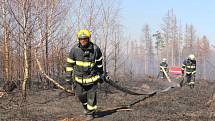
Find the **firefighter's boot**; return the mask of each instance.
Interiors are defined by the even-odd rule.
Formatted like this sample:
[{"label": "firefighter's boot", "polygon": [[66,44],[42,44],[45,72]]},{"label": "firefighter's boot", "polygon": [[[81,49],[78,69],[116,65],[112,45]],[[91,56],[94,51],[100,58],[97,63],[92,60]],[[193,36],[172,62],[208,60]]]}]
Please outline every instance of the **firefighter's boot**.
[{"label": "firefighter's boot", "polygon": [[87,113],[86,117],[86,121],[91,121],[95,118],[94,117],[93,115],[88,115]]}]

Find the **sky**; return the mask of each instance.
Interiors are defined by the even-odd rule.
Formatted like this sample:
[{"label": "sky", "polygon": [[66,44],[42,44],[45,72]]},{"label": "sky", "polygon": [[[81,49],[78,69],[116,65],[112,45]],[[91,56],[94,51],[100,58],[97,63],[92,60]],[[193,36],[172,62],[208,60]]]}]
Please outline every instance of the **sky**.
[{"label": "sky", "polygon": [[178,22],[179,20],[184,28],[186,24],[192,24],[196,30],[196,34],[200,36],[206,35],[211,43],[215,44],[215,0],[121,0],[121,21],[124,27],[125,31],[126,34],[133,39],[139,40],[141,36],[141,32],[144,25],[147,24],[150,26],[152,34],[154,32],[155,32],[160,29],[161,25],[163,21],[162,19],[167,15],[168,10],[173,9],[178,20]]}]

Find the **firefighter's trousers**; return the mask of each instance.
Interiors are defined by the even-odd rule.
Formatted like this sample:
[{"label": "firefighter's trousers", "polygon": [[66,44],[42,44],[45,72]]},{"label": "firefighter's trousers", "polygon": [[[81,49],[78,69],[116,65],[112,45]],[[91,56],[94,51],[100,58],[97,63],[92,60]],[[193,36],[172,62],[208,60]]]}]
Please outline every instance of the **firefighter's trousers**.
[{"label": "firefighter's trousers", "polygon": [[97,93],[97,82],[96,82],[93,84],[87,85],[81,84],[76,82],[75,85],[75,91],[76,95],[79,99],[82,104],[82,105],[87,112],[85,113],[89,113],[89,114],[94,112],[96,110],[97,106],[96,91]]}]

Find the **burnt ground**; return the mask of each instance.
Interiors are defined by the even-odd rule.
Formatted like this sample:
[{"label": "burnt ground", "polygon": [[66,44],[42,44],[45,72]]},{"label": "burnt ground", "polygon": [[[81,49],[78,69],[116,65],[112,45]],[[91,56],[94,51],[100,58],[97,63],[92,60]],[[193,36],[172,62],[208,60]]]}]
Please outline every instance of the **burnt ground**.
[{"label": "burnt ground", "polygon": [[[215,121],[215,95],[213,95],[215,92],[215,82],[212,82],[204,80],[200,80],[196,82],[195,88],[191,89],[187,86],[174,88],[166,92],[160,93],[139,102],[134,105],[127,110],[114,110],[114,107],[118,106],[117,107],[131,103],[140,99],[145,96],[135,96],[126,94],[115,90],[111,88],[113,91],[105,93],[105,92],[99,89],[98,100],[98,109],[97,118],[94,119],[94,121]],[[37,89],[33,89],[28,92],[27,102],[22,102],[20,90],[16,90],[10,94],[4,96],[0,98],[0,120],[7,121],[73,121],[85,120],[82,113],[82,109],[79,103],[75,97],[58,89],[46,90]],[[164,80],[160,80],[146,81],[143,80],[134,82],[128,82],[123,84],[138,92],[149,92],[153,90],[159,89],[163,89],[169,86],[168,82]]]}]

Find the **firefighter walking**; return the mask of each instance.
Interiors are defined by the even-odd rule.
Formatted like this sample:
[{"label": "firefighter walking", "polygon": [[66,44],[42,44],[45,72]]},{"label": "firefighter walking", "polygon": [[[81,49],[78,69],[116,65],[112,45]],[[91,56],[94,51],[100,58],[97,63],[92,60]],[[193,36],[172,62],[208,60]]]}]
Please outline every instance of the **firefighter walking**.
[{"label": "firefighter walking", "polygon": [[68,78],[67,77],[67,81],[74,81],[74,87],[76,95],[80,101],[85,111],[87,121],[88,120],[94,119],[94,115],[97,108],[97,101],[96,94],[97,86],[98,82],[102,83],[104,78],[105,78],[103,72],[102,54],[100,48],[95,44],[90,41],[91,35],[90,31],[86,30],[81,30],[77,33],[78,43],[71,50],[67,59],[67,64],[66,71],[72,76]]},{"label": "firefighter walking", "polygon": [[196,67],[196,59],[194,55],[192,54],[190,54],[186,60],[184,60],[182,67],[182,75],[186,76],[185,77],[185,83],[192,87],[194,86],[195,81]]}]

